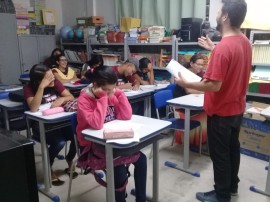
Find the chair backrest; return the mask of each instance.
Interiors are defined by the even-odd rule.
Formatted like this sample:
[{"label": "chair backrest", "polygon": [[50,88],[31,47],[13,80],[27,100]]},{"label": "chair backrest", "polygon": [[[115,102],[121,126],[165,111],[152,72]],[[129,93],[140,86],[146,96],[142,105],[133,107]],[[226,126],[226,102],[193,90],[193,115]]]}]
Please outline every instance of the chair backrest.
[{"label": "chair backrest", "polygon": [[29,73],[24,73],[20,75],[20,78],[29,78]]},{"label": "chair backrest", "polygon": [[175,83],[171,83],[173,84],[169,84],[165,89],[166,90],[171,90],[172,92],[173,93],[175,89],[176,85]]},{"label": "chair backrest", "polygon": [[9,92],[1,92],[0,95],[0,99],[7,99],[9,96]]},{"label": "chair backrest", "polygon": [[157,115],[157,118],[160,119],[159,113],[159,109],[162,107],[163,107],[167,106],[167,102],[165,101],[172,99],[173,99],[173,94],[171,90],[162,90],[157,92],[153,95],[154,103]]}]

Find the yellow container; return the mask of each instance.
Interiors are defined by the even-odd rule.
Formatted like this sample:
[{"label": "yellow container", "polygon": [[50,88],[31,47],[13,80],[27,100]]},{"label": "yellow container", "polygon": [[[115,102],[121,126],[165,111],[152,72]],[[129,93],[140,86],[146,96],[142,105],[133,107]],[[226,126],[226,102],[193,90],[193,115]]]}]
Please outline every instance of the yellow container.
[{"label": "yellow container", "polygon": [[136,28],[141,26],[141,19],[139,18],[123,17],[121,19],[121,23],[120,23],[121,25],[120,30],[121,28],[121,32],[128,32],[130,28]]}]

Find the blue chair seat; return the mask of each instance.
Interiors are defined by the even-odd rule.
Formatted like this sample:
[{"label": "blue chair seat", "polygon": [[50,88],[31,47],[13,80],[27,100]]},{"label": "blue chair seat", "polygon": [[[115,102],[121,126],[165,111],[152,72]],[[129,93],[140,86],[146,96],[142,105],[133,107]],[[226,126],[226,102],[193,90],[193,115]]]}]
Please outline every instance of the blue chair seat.
[{"label": "blue chair seat", "polygon": [[[172,126],[171,124],[170,128],[176,130],[180,130],[184,131],[184,126],[185,120],[183,119],[175,118],[171,118],[166,120],[172,122]],[[195,121],[191,120],[190,123],[190,129],[194,129],[195,128],[200,127],[200,123],[199,121]]]}]

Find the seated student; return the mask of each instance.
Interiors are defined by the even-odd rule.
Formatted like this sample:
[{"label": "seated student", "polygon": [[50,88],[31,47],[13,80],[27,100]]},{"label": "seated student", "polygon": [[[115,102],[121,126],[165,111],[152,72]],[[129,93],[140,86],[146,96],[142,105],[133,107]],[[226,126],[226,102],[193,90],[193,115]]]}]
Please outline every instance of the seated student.
[{"label": "seated student", "polygon": [[[51,108],[62,106],[64,104],[69,101],[71,101],[75,98],[65,88],[60,81],[56,80],[50,68],[43,65],[38,64],[33,66],[30,71],[30,82],[24,86],[24,96],[28,106],[32,112],[37,112],[41,104],[51,103]],[[66,161],[69,167],[65,169],[65,173],[69,174],[72,161],[76,154],[76,149],[74,139],[72,132],[71,127],[64,127],[66,128],[57,129],[46,133],[46,141],[49,146],[48,153],[49,151],[49,156],[50,166],[52,167],[55,158],[63,148],[67,141],[71,141],[69,151],[66,157]],[[33,135],[33,139],[40,141],[39,126],[37,122],[33,122],[32,127]],[[51,173],[52,185],[58,186],[64,184],[64,181],[60,180],[52,170]],[[77,177],[79,173],[73,172],[73,178]]]},{"label": "seated student", "polygon": [[139,90],[140,85],[139,81],[134,78],[134,74],[135,74],[137,70],[133,60],[129,59],[119,66],[114,66],[112,67],[114,70],[117,76],[117,87],[121,89],[126,89]]},{"label": "seated student", "polygon": [[95,68],[100,67],[98,66],[103,66],[103,59],[102,55],[96,54],[92,54],[91,59],[85,63],[82,67],[81,75],[81,79],[85,79],[86,81],[86,82],[90,83],[92,82],[92,78],[91,77],[93,76],[91,76],[94,69]]},{"label": "seated student", "polygon": [[44,65],[48,67],[53,68],[57,65],[56,62],[56,56],[61,55],[63,55],[63,51],[61,49],[57,48],[55,48],[52,52],[50,56],[51,57],[46,58],[44,62],[43,63]]},{"label": "seated student", "polygon": [[[202,77],[204,72],[203,73],[204,61],[204,56],[200,54],[195,54],[190,58],[190,62],[188,63],[186,63],[185,67],[194,73],[201,77]],[[174,92],[173,91],[174,97],[178,97],[183,96],[189,94],[200,94],[204,93],[193,89],[191,89],[185,88],[185,89],[180,86],[176,85]]]},{"label": "seated student", "polygon": [[75,71],[72,68],[68,67],[68,63],[66,58],[65,55],[59,55],[57,56],[56,57],[56,67],[52,69],[52,71],[56,79],[57,79],[63,83],[67,83],[72,81],[76,81],[79,80],[76,75]]},{"label": "seated student", "polygon": [[140,72],[136,71],[138,72],[135,74],[134,75],[135,79],[139,81],[141,85],[153,85],[154,83],[154,73],[153,66],[151,62],[148,58],[141,58],[139,61],[139,66]]},{"label": "seated student", "polygon": [[[93,70],[93,83],[82,90],[78,100],[78,107],[77,116],[78,120],[77,133],[79,144],[83,148],[90,144],[94,145],[94,143],[88,141],[83,138],[81,131],[88,128],[99,129],[103,128],[104,123],[117,119],[124,120],[130,119],[132,115],[132,110],[129,102],[124,92],[116,87],[117,77],[112,67],[102,66]],[[136,201],[141,202],[146,202],[146,181],[147,163],[146,156],[140,151],[139,159],[134,163],[134,176],[136,192]],[[126,180],[128,175],[127,169],[124,165],[114,166],[115,183],[115,187],[122,187]],[[118,202],[125,202],[125,190],[115,192],[115,200]],[[101,145],[100,148],[105,149]]]},{"label": "seated student", "polygon": [[[204,73],[203,71],[205,56],[201,54],[196,54],[191,57],[189,62],[186,62],[183,58],[182,61],[186,64],[183,64],[184,66],[194,73],[201,77],[202,77]],[[200,122],[202,127],[202,142],[203,144],[206,140],[207,134],[206,130],[207,126],[207,120],[206,113],[200,110],[190,110],[191,120],[195,120]],[[203,92],[192,89],[184,88],[180,86],[176,85],[176,86],[173,93],[174,97],[178,97],[183,96],[189,94],[203,94]],[[195,145],[199,145],[199,139],[200,135],[198,130],[194,130],[190,132],[190,139],[191,144]],[[175,117],[184,118],[185,114],[183,109],[176,109]],[[176,137],[180,137],[181,132],[177,131],[176,132]],[[179,143],[181,142],[181,138],[177,138]]]}]

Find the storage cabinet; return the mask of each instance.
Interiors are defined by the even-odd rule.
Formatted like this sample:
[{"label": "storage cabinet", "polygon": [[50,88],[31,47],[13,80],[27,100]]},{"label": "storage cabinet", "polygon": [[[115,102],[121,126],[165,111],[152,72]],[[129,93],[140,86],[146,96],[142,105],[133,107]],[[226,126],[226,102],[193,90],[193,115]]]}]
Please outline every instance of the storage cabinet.
[{"label": "storage cabinet", "polygon": [[0,56],[0,83],[9,84],[14,84],[19,83],[18,79],[21,73],[20,62],[20,58],[18,48],[17,27],[15,14],[1,13],[0,14],[0,49],[1,47]]},{"label": "storage cabinet", "polygon": [[55,35],[18,35],[19,46],[20,56],[20,61],[22,72],[29,71],[34,64],[43,63],[46,58],[50,56],[53,49],[56,48],[56,42]]}]

